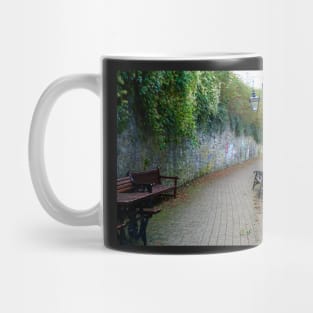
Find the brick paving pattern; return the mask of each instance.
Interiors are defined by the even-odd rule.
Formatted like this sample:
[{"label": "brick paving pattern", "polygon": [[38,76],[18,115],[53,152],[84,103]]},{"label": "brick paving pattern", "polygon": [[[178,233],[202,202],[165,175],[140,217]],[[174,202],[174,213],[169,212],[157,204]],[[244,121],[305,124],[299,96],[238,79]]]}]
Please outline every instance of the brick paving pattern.
[{"label": "brick paving pattern", "polygon": [[203,177],[194,182],[188,187],[182,188],[179,192],[178,198],[162,202],[159,206],[162,210],[159,214],[155,215],[149,222],[147,231],[148,239],[148,245],[200,245],[221,246],[244,245],[256,245],[260,243],[262,239],[262,198],[258,197],[258,185],[253,192],[252,187],[254,177],[253,170],[262,170],[262,160],[253,160],[226,169],[214,174]]}]

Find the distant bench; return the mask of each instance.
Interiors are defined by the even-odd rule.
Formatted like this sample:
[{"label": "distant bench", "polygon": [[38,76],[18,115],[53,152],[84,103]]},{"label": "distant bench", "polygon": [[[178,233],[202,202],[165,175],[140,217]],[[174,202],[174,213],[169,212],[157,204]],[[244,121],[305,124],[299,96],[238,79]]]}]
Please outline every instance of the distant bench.
[{"label": "distant bench", "polygon": [[[126,235],[124,229],[127,225],[129,236],[136,240],[140,238],[143,240],[144,245],[146,245],[146,230],[148,219],[155,214],[160,212],[160,209],[153,207],[153,199],[164,195],[176,197],[178,176],[161,176],[158,168],[149,171],[135,172],[129,171],[126,177],[119,178],[116,183],[118,214],[118,223],[116,227],[118,231],[120,240],[121,243],[126,241]],[[168,179],[173,181],[173,184],[169,185],[162,185],[162,179]],[[138,229],[137,221],[140,220],[140,228]]]},{"label": "distant bench", "polygon": [[254,179],[252,190],[254,190],[255,186],[259,184],[260,186],[258,194],[259,198],[263,192],[263,171],[255,170],[253,173],[255,174]]}]

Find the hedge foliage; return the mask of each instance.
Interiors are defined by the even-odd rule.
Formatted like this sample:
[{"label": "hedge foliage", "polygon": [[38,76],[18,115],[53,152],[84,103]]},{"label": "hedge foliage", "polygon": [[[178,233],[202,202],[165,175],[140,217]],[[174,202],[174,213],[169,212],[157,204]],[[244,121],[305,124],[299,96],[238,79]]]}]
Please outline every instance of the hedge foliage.
[{"label": "hedge foliage", "polygon": [[[162,149],[172,142],[178,143],[188,139],[197,144],[196,130],[204,130],[208,132],[223,131],[228,124],[237,135],[246,135],[251,136],[259,143],[262,138],[262,103],[260,103],[258,112],[253,112],[248,101],[251,94],[251,88],[243,83],[234,73],[225,71],[121,71],[117,75],[117,95],[118,101],[117,114],[118,132],[122,133],[127,127],[131,116],[135,116],[137,120],[145,131],[152,134]],[[256,92],[260,95],[260,89]]]}]

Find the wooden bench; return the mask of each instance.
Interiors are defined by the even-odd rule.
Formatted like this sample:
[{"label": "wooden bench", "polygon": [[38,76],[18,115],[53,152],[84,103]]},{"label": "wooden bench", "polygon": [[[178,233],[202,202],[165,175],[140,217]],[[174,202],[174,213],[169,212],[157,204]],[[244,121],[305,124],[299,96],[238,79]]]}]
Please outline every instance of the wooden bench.
[{"label": "wooden bench", "polygon": [[[177,180],[180,179],[176,176],[166,176],[160,175],[160,170],[158,168],[147,171],[137,172],[128,171],[128,176],[130,176],[132,182],[137,190],[141,188],[141,190],[146,190],[151,193],[155,195],[166,195],[170,196],[169,192],[173,191],[172,197],[176,198],[177,188]],[[173,184],[170,186],[161,184],[163,179],[168,179],[173,181]]]},{"label": "wooden bench", "polygon": [[[153,207],[153,199],[163,195],[176,197],[177,189],[177,183],[178,177],[174,176],[161,176],[158,168],[152,170],[140,172],[135,172],[129,171],[126,177],[119,178],[116,183],[118,214],[118,224],[116,227],[122,242],[125,237],[124,227],[127,227],[132,236],[143,240],[144,245],[146,245],[146,229],[149,217],[150,218],[161,211],[159,208]],[[169,186],[162,184],[162,179],[169,179],[173,180],[173,184]],[[138,232],[137,220],[140,220],[140,228]]]},{"label": "wooden bench", "polygon": [[[117,183],[116,187],[117,191],[117,202],[119,206],[125,206],[130,205],[137,202],[143,201],[151,197],[152,195],[151,193],[147,194],[148,190],[146,193],[142,190],[143,191],[137,190],[142,188],[142,184],[136,185],[133,181],[131,177],[132,176],[128,176],[117,179]],[[160,209],[154,208],[143,208],[143,211],[152,213],[152,214],[160,212]]]}]

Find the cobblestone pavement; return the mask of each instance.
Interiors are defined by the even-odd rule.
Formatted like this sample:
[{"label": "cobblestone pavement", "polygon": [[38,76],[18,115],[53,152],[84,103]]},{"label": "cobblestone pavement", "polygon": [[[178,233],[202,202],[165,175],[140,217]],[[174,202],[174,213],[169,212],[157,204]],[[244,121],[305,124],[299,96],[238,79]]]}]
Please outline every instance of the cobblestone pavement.
[{"label": "cobblestone pavement", "polygon": [[148,239],[148,245],[208,245],[212,246],[245,245],[255,245],[260,243],[262,238],[262,198],[258,197],[258,185],[253,192],[252,187],[254,177],[253,170],[262,170],[262,160],[253,160],[226,169],[221,171],[198,179],[188,186],[184,187],[180,189],[177,198],[162,202],[159,206],[162,210],[160,213],[152,217],[149,223],[147,231]]}]

